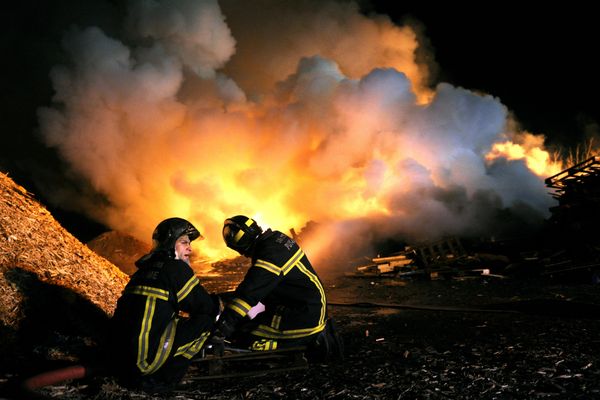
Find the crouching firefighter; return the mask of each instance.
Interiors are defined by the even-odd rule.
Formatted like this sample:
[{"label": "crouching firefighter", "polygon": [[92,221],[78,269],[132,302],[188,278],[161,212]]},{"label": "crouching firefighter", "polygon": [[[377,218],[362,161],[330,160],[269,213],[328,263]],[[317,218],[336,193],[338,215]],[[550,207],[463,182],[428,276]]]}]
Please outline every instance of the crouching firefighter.
[{"label": "crouching firefighter", "polygon": [[111,323],[110,348],[110,364],[116,369],[114,373],[124,385],[150,392],[163,392],[171,390],[184,376],[192,359],[202,348],[213,327],[213,323],[219,311],[219,301],[217,296],[208,294],[190,267],[191,241],[202,237],[197,229],[189,222],[180,218],[170,218],[160,222],[152,234],[153,250],[135,263],[138,269],[132,276],[117,304]]},{"label": "crouching firefighter", "polygon": [[[268,229],[264,231],[252,218],[239,215],[225,220],[222,233],[226,246],[251,259],[251,265],[242,281],[227,301],[225,308],[218,321],[211,341],[219,342],[222,338],[227,338],[242,346],[258,351],[303,346],[307,346],[307,355],[315,361],[323,361],[336,357],[342,358],[343,346],[331,320],[327,318],[326,308],[327,304],[324,288],[318,276],[304,252],[295,241],[281,232]],[[247,314],[257,306],[264,305],[264,310],[250,320]]]}]

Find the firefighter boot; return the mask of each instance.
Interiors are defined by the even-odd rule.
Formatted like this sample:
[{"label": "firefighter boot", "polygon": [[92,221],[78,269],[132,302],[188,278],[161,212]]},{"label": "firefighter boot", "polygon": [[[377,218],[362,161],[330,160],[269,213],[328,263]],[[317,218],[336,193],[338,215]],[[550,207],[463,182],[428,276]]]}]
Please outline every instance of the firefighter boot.
[{"label": "firefighter boot", "polygon": [[344,354],[344,347],[342,339],[338,332],[335,324],[332,319],[328,319],[326,323],[325,329],[317,334],[316,339],[307,347],[307,357],[310,362],[324,362],[324,363],[336,360],[343,360]]},{"label": "firefighter boot", "polygon": [[344,344],[341,336],[338,331],[337,327],[335,323],[332,319],[328,319],[326,325],[325,331],[327,340],[329,343],[329,359],[332,360],[340,360],[340,361],[344,359]]}]

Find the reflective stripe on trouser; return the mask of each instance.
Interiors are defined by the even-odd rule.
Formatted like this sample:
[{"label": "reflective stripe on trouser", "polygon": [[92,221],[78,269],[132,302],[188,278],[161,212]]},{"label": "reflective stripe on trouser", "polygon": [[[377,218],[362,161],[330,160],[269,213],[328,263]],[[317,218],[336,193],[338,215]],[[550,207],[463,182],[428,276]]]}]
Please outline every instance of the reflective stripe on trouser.
[{"label": "reflective stripe on trouser", "polygon": [[174,356],[182,356],[189,359],[193,358],[201,349],[204,344],[210,333],[209,331],[201,333],[203,334],[200,337],[194,340],[179,347],[176,351]]},{"label": "reflective stripe on trouser", "polygon": [[250,347],[252,351],[264,351],[273,350],[277,349],[277,342],[276,340],[266,339],[260,339],[262,340],[253,341]]},{"label": "reflective stripe on trouser", "polygon": [[272,339],[295,339],[313,335],[321,331],[326,327],[324,323],[316,327],[300,329],[286,330],[279,330],[269,326],[260,324],[256,329],[251,332],[252,335]]},{"label": "reflective stripe on trouser", "polygon": [[[159,342],[159,346],[152,362],[148,363],[147,359],[148,355],[148,334],[150,330],[151,322],[153,311],[147,310],[144,320],[144,327],[140,333],[138,345],[138,354],[137,367],[143,375],[151,374],[158,370],[165,362],[170,354],[176,331],[177,319],[170,321],[162,335]],[[154,298],[148,298],[148,302],[153,303]],[[147,302],[147,308],[153,309],[153,304],[149,306]]]}]

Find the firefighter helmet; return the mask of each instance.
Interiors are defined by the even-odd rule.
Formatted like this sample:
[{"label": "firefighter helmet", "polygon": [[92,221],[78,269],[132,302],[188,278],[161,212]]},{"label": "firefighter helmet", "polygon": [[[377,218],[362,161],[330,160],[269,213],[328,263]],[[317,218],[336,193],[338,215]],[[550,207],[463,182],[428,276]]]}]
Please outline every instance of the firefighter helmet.
[{"label": "firefighter helmet", "polygon": [[199,238],[203,240],[203,238],[199,231],[187,220],[175,217],[166,219],[159,223],[152,234],[153,246],[153,251],[167,251],[170,257],[174,257],[175,244],[178,238],[186,234],[191,241]]},{"label": "firefighter helmet", "polygon": [[248,217],[242,215],[238,215],[225,220],[223,230],[223,238],[227,246],[243,255],[248,256],[250,255],[253,246],[257,239],[263,232],[262,228],[258,225],[256,221]]}]

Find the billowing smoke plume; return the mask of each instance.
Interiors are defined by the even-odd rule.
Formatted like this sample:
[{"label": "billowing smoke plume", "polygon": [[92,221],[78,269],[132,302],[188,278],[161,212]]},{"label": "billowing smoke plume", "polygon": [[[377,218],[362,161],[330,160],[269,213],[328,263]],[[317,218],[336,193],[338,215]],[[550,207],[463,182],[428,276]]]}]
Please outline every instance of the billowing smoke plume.
[{"label": "billowing smoke plume", "polygon": [[[442,83],[432,88],[417,34],[408,26],[396,26],[384,16],[365,18],[352,3],[313,1],[255,1],[141,0],[132,2],[125,24],[127,37],[112,37],[96,26],[71,29],[62,44],[72,63],[52,69],[51,76],[55,91],[54,107],[39,109],[40,127],[48,145],[56,148],[75,174],[90,184],[105,201],[83,195],[75,200],[92,218],[147,241],[154,226],[165,217],[178,216],[190,219],[207,238],[198,249],[209,258],[235,255],[223,246],[220,234],[223,219],[236,214],[252,215],[265,225],[281,230],[300,229],[310,220],[322,228],[307,245],[315,257],[338,248],[357,248],[353,243],[367,244],[392,237],[414,240],[434,239],[446,235],[487,235],[502,230],[500,215],[515,215],[533,221],[543,219],[551,202],[542,180],[549,170],[534,171],[527,158],[534,150],[541,154],[542,138],[517,131],[506,107],[497,98]],[[508,157],[501,147],[512,145],[524,150],[522,157]]]}]

